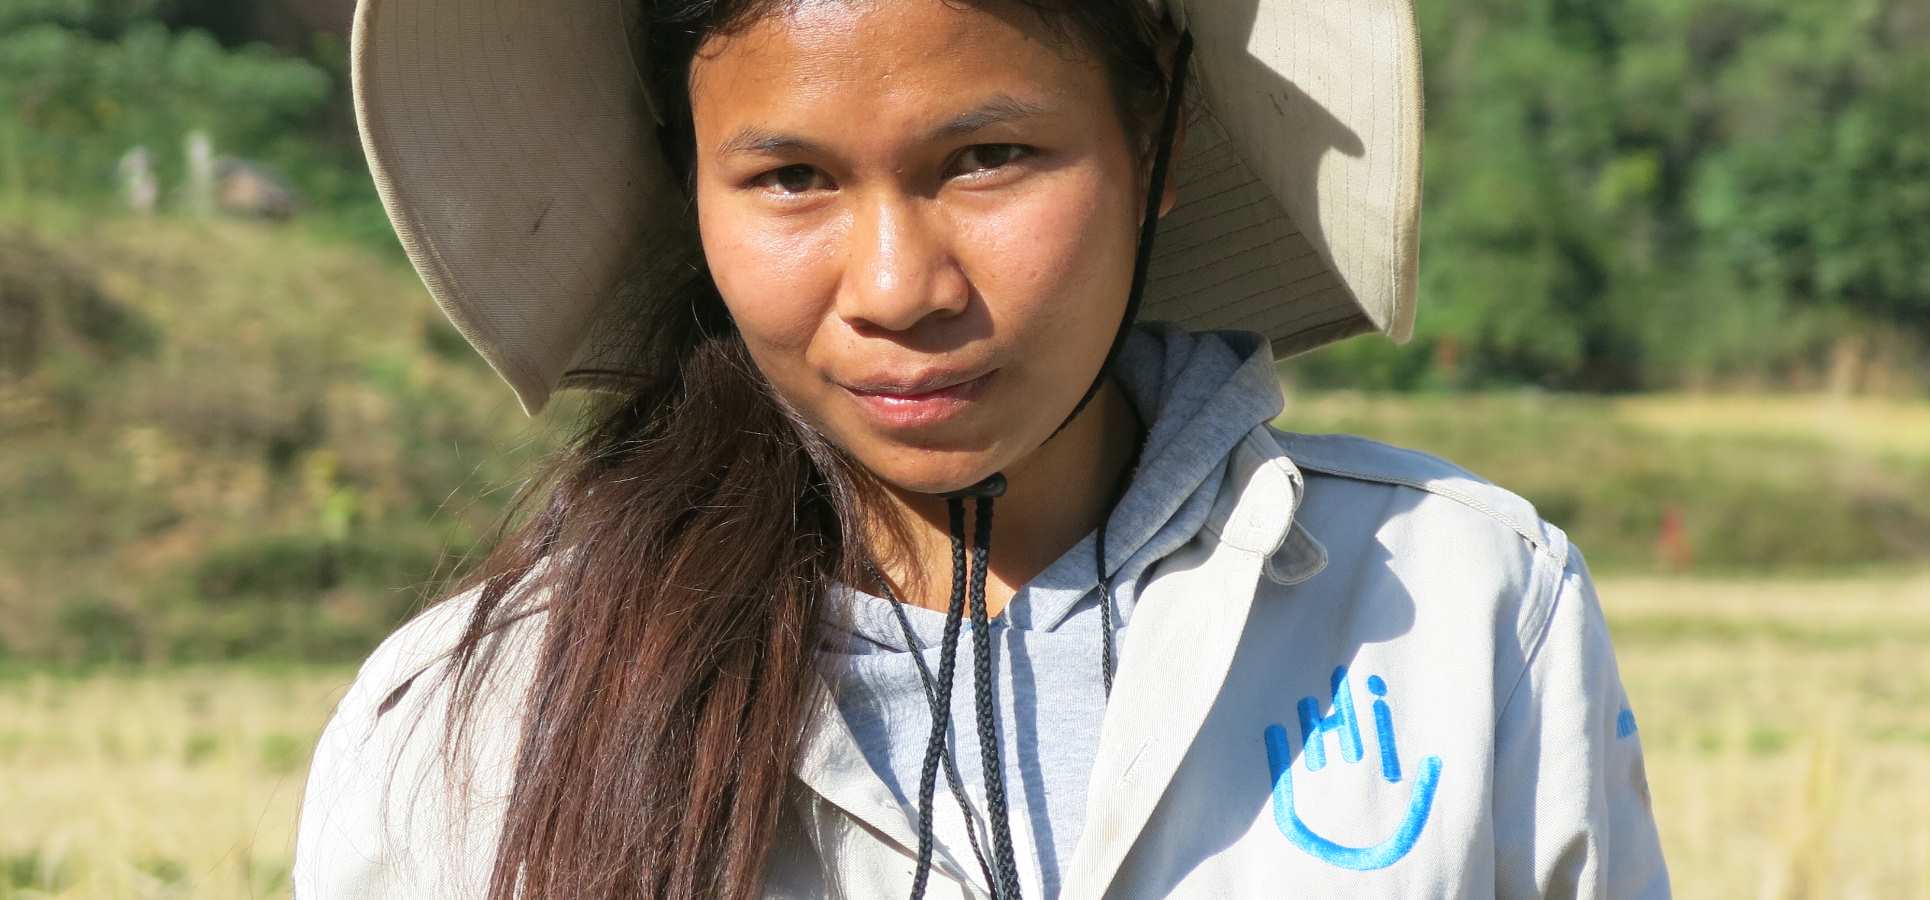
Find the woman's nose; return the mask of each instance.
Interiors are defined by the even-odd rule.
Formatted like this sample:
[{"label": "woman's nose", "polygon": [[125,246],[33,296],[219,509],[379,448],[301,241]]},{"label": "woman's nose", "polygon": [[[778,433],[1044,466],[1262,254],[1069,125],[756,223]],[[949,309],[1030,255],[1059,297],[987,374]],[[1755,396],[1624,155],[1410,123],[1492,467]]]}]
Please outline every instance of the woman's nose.
[{"label": "woman's nose", "polygon": [[969,303],[970,287],[953,254],[941,224],[930,221],[930,213],[906,198],[894,198],[869,204],[858,215],[847,241],[847,265],[838,300],[838,315],[858,327],[903,332],[911,329],[930,315],[949,317],[963,312]]}]

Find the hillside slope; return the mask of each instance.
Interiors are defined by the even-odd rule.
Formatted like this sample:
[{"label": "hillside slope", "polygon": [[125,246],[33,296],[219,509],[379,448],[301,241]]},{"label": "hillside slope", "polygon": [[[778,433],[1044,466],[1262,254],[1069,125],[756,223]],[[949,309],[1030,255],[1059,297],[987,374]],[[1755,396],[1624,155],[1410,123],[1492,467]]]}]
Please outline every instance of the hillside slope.
[{"label": "hillside slope", "polygon": [[180,659],[258,654],[329,658],[354,656],[417,601],[417,591],[490,527],[513,482],[542,448],[544,436],[442,318],[406,265],[296,229],[164,218],[93,222],[90,229],[0,221],[0,510],[0,654],[41,658]]}]

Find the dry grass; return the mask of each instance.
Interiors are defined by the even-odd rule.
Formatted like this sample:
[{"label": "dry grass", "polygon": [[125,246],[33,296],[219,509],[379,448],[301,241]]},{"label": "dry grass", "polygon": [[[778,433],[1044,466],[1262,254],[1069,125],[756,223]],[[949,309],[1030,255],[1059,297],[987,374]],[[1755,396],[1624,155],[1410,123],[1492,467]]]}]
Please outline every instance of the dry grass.
[{"label": "dry grass", "polygon": [[1292,391],[1280,425],[1292,430],[1354,433],[1438,454],[1524,496],[1583,547],[1597,572],[1655,571],[1740,576],[1843,573],[1877,567],[1920,568],[1930,564],[1930,402],[1915,400],[1844,400],[1766,395],[1666,395],[1614,398],[1521,391],[1468,394],[1403,395]]},{"label": "dry grass", "polygon": [[1616,634],[1618,661],[1640,723],[1653,795],[1678,896],[1730,898],[1898,898],[1930,896],[1930,629],[1930,573],[1907,576],[1763,581],[1620,579],[1603,583],[1603,599]]},{"label": "dry grass", "polygon": [[1751,395],[1742,397],[1672,393],[1620,398],[1610,403],[1618,418],[1652,431],[1675,436],[1746,436],[1814,439],[1840,451],[1922,459],[1930,456],[1930,405],[1919,400],[1843,397],[1824,395]]},{"label": "dry grass", "polygon": [[7,815],[0,817],[0,898],[248,898],[288,896],[295,819],[309,755],[322,722],[352,673],[346,670],[291,672],[211,668],[146,674],[64,678],[46,675],[13,676],[0,683],[0,789]]},{"label": "dry grass", "polygon": [[[1930,661],[1930,573],[1831,579],[1758,581],[1609,578],[1601,588],[1617,636],[1619,661],[1639,719],[1657,811],[1679,896],[1699,898],[1893,898],[1930,896]],[[0,818],[0,898],[245,898],[286,896],[295,818],[307,759],[316,732],[350,675],[344,668],[285,672],[213,668],[70,679],[38,674],[0,681],[0,778],[9,815]]]}]

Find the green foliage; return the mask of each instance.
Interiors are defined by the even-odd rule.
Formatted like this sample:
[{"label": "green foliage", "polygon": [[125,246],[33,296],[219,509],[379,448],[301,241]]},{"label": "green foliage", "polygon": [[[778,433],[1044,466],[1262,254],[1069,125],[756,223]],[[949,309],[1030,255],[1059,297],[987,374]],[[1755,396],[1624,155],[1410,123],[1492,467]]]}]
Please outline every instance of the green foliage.
[{"label": "green foliage", "polygon": [[56,893],[66,888],[74,879],[73,866],[56,854],[31,849],[0,855],[0,897],[29,896],[42,896],[41,892]]},{"label": "green foliage", "polygon": [[12,32],[35,24],[52,23],[98,35],[114,35],[139,22],[149,21],[168,4],[163,0],[7,0],[6,5],[0,7],[0,33]]},{"label": "green foliage", "polygon": [[[14,230],[0,233],[0,376],[24,377],[49,358],[79,358],[98,365],[114,365],[125,359],[152,354],[159,340],[151,321],[103,293],[83,272],[65,264],[41,242],[28,233]],[[53,353],[57,349],[68,351],[64,356]]]},{"label": "green foliage", "polygon": [[[243,658],[341,659],[365,652],[371,638],[400,621],[427,599],[423,593],[433,588],[440,548],[413,534],[359,533],[345,541],[309,531],[236,540],[187,564],[174,580],[156,585],[147,602],[157,619],[155,631],[169,636],[159,654],[170,660],[217,660]],[[339,598],[354,598],[348,609],[339,608]]]},{"label": "green foliage", "polygon": [[169,28],[158,15],[236,30],[250,18],[245,3],[231,14],[186,16],[160,0],[16,0],[0,10],[0,198],[47,194],[102,207],[115,195],[119,160],[133,147],[146,147],[161,186],[163,207],[178,203],[187,178],[185,143],[190,132],[206,132],[217,154],[254,159],[288,180],[302,199],[306,217],[319,229],[400,255],[362,162],[348,117],[346,47],[340,39],[318,34],[303,57],[255,44],[225,47],[205,30]]},{"label": "green foliage", "polygon": [[84,593],[65,598],[54,613],[61,656],[88,664],[117,663],[139,660],[142,652],[143,623],[137,615],[109,598],[94,593]]},{"label": "green foliage", "polygon": [[70,27],[45,22],[0,32],[0,104],[13,112],[0,122],[0,138],[15,161],[6,174],[36,191],[99,193],[113,188],[116,162],[130,147],[145,146],[156,156],[157,170],[178,180],[184,164],[183,140],[190,131],[205,131],[220,150],[286,163],[310,163],[306,134],[316,129],[333,89],[327,74],[311,63],[282,56],[260,46],[227,51],[202,31],[173,33],[158,23],[143,20],[114,39],[101,39]]},{"label": "green foliage", "polygon": [[1316,383],[1400,387],[1531,383],[1560,388],[1625,389],[1813,372],[1840,338],[1898,332],[1920,350],[1930,339],[1930,130],[1930,22],[1910,0],[1599,0],[1474,1],[1419,5],[1426,54],[1428,117],[1421,311],[1414,350],[1429,366],[1398,365],[1386,350],[1317,356],[1299,366]]},{"label": "green foliage", "polygon": [[1796,302],[1834,307],[1873,320],[1930,331],[1930,203],[1930,132],[1921,127],[1930,117],[1930,55],[1893,70],[1870,72],[1868,93],[1851,103],[1826,95],[1773,105],[1791,118],[1806,114],[1816,123],[1810,127],[1777,126],[1774,133],[1736,142],[1712,159],[1694,207],[1699,222],[1711,233],[1723,236],[1716,250],[1742,276],[1746,287]]},{"label": "green foliage", "polygon": [[265,736],[261,739],[258,751],[259,762],[263,769],[275,774],[292,775],[300,772],[307,763],[313,742],[309,736],[283,733],[274,733]]}]

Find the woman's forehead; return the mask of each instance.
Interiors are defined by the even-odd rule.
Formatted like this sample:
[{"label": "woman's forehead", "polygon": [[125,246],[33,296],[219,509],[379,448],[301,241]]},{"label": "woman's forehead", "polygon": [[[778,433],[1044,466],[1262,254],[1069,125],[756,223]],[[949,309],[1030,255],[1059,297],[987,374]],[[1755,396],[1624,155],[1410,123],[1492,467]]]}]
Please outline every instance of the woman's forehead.
[{"label": "woman's forehead", "polygon": [[716,118],[807,116],[829,107],[869,107],[882,116],[896,112],[925,117],[1008,116],[1024,111],[1041,112],[1067,103],[1108,97],[1104,68],[1098,60],[1072,46],[1034,10],[1016,2],[962,3],[951,0],[807,0],[788,5],[707,42],[692,64],[691,93],[699,131],[719,140]]}]

